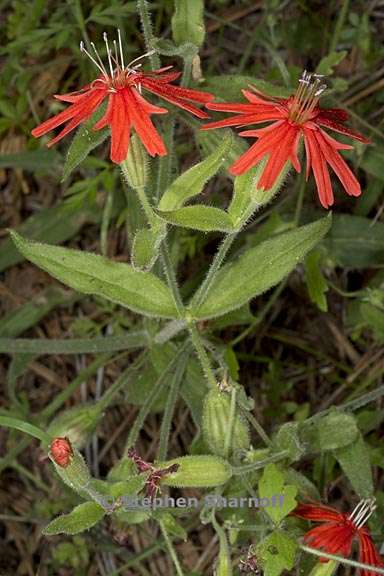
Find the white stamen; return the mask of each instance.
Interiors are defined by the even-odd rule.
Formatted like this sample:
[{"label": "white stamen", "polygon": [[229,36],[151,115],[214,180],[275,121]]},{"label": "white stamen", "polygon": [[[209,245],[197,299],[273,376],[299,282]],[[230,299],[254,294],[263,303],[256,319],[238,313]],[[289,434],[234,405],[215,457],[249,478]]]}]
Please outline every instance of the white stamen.
[{"label": "white stamen", "polygon": [[105,31],[103,34],[103,38],[106,45],[108,59],[111,75],[112,79],[114,77],[114,73],[112,63],[111,54],[108,41],[107,33]]},{"label": "white stamen", "polygon": [[366,499],[359,502],[354,509],[350,515],[349,520],[354,524],[357,529],[361,528],[368,520],[375,510],[376,508],[375,500],[373,499]]},{"label": "white stamen", "polygon": [[102,73],[104,77],[105,76],[108,80],[108,75],[104,67],[100,65],[86,49],[82,40],[80,43],[80,51],[86,54],[90,59]]},{"label": "white stamen", "polygon": [[122,41],[121,36],[120,29],[117,29],[119,46],[120,51],[121,67],[124,71],[125,66],[124,63],[124,59],[122,47]]},{"label": "white stamen", "polygon": [[107,78],[108,76],[108,74],[106,70],[103,62],[100,56],[94,43],[95,42],[90,42],[91,45],[95,53],[97,58],[100,65],[100,69],[101,67],[104,72],[104,74]]},{"label": "white stamen", "polygon": [[132,67],[133,66],[131,65],[146,57],[148,57],[152,55],[157,51],[153,50],[152,50],[136,58],[129,63],[126,68],[127,70],[131,70],[137,67],[138,66]]},{"label": "white stamen", "polygon": [[115,62],[117,67],[119,68],[120,66],[120,64],[118,56],[117,44],[116,40],[113,40],[113,42],[115,54],[114,58],[113,58]]}]

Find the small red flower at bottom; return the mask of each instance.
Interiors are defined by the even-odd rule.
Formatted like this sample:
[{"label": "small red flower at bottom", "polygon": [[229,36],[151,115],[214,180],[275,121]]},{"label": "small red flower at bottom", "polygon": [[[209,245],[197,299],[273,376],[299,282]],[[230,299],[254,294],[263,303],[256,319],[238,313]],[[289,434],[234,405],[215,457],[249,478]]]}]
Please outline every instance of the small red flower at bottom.
[{"label": "small red flower at bottom", "polygon": [[301,171],[298,155],[299,143],[303,137],[307,159],[306,178],[313,171],[321,204],[326,208],[332,205],[334,200],[328,165],[333,169],[348,194],[354,196],[359,196],[361,192],[359,183],[338,151],[353,147],[340,143],[324,131],[322,126],[365,143],[370,142],[361,135],[347,128],[344,124],[349,115],[341,109],[321,109],[318,104],[320,96],[325,89],[325,85],[320,84],[320,77],[304,72],[295,95],[288,98],[271,98],[259,93],[255,88],[253,92],[246,90],[242,91],[248,103],[207,103],[206,107],[211,110],[237,113],[236,115],[220,121],[208,123],[200,129],[204,130],[232,126],[241,127],[273,121],[268,127],[240,132],[240,136],[255,137],[259,139],[228,169],[233,175],[240,175],[247,171],[267,155],[268,160],[258,183],[258,188],[267,190],[273,187],[285,164],[290,161],[297,172]]},{"label": "small red flower at bottom", "polygon": [[[364,525],[374,511],[376,507],[373,499],[367,499],[359,502],[350,515],[342,513],[331,507],[320,504],[299,504],[291,514],[309,520],[324,523],[312,529],[304,535],[304,543],[312,547],[328,553],[349,557],[351,553],[353,540],[357,538],[359,545],[359,562],[376,567],[384,567],[384,560],[377,551],[368,530]],[[363,569],[359,571],[361,576],[376,576],[375,571]],[[327,562],[326,558],[320,561]]]},{"label": "small red flower at bottom", "polygon": [[55,463],[59,466],[65,468],[70,464],[73,456],[73,452],[72,447],[68,438],[59,437],[54,439],[51,443],[50,448],[50,454]]},{"label": "small red flower at bottom", "polygon": [[109,71],[104,65],[93,43],[91,44],[95,54],[95,59],[85,48],[81,42],[80,49],[87,55],[97,67],[101,75],[90,84],[76,92],[55,96],[55,98],[71,104],[68,108],[35,128],[32,132],[32,136],[39,137],[61,125],[67,123],[58,135],[49,142],[47,146],[52,146],[79,125],[90,118],[103,101],[108,98],[107,110],[102,118],[93,126],[93,130],[99,130],[107,126],[111,128],[111,160],[116,163],[121,163],[127,157],[131,128],[135,130],[149,154],[162,156],[167,154],[166,146],[149,117],[153,114],[164,114],[168,112],[165,108],[155,106],[143,98],[142,89],[146,90],[200,118],[208,118],[208,114],[190,103],[204,104],[214,99],[213,95],[197,90],[177,86],[170,84],[180,76],[180,72],[169,72],[170,67],[163,68],[150,72],[140,71],[141,63],[137,64],[138,60],[150,54],[145,54],[125,66],[120,34],[118,30],[119,54],[120,60],[117,53],[117,43],[114,41],[115,55],[110,49],[106,33],[103,38],[106,44]]}]

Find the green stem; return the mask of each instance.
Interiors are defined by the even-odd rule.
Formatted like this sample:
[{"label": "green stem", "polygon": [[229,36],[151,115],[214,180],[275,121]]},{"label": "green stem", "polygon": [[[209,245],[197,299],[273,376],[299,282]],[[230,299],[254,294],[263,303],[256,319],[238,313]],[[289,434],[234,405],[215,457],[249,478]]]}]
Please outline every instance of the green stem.
[{"label": "green stem", "polygon": [[[153,48],[153,34],[151,21],[150,14],[148,6],[148,2],[145,0],[138,0],[137,7],[143,29],[143,33],[147,52],[150,52]],[[152,69],[156,69],[160,68],[160,60],[158,55],[159,54],[155,53],[149,56]]]},{"label": "green stem", "polygon": [[163,536],[170,555],[174,564],[176,571],[178,576],[184,576],[184,573],[181,566],[171,540],[168,533],[163,521],[159,520],[159,525]]},{"label": "green stem", "polygon": [[209,386],[216,390],[217,384],[216,380],[209,358],[203,345],[198,331],[195,324],[191,323],[188,327],[191,338],[193,344],[204,373],[207,379]]},{"label": "green stem", "polygon": [[140,187],[135,188],[142,207],[147,219],[150,226],[153,227],[157,224],[158,217],[156,215],[149,201],[144,187],[140,185]]},{"label": "green stem", "polygon": [[263,428],[259,423],[255,417],[247,410],[243,409],[240,405],[240,410],[242,415],[247,419],[259,435],[266,445],[271,446],[272,442],[267,434]]},{"label": "green stem", "polygon": [[348,12],[349,4],[349,0],[343,0],[342,6],[338,16],[333,35],[331,41],[329,49],[329,53],[336,51],[339,39],[342,29],[344,23]]},{"label": "green stem", "polygon": [[103,256],[107,256],[108,244],[108,235],[109,225],[112,213],[113,205],[113,194],[110,190],[107,194],[103,211],[102,218],[100,234],[100,240],[101,252]]},{"label": "green stem", "polygon": [[298,193],[294,219],[295,226],[298,227],[299,225],[302,208],[303,204],[305,188],[306,188],[306,182],[305,178],[303,174],[302,173],[299,180]]},{"label": "green stem", "polygon": [[348,559],[344,557],[332,554],[309,547],[304,545],[300,545],[301,549],[306,552],[321,558],[326,558],[330,560],[334,560],[343,564],[354,567],[364,570],[374,572],[378,574],[384,574],[384,568],[375,567],[375,566]]},{"label": "green stem", "polygon": [[180,318],[185,318],[185,309],[181,298],[180,291],[178,286],[175,271],[171,259],[166,239],[164,239],[162,243],[160,251],[165,274],[167,281],[169,287],[172,293],[173,298]]},{"label": "green stem", "polygon": [[184,375],[189,352],[187,350],[181,358],[180,356],[180,361],[177,366],[175,373],[171,382],[162,420],[160,431],[159,452],[158,461],[165,461],[167,456],[168,446],[172,420],[183,375]]},{"label": "green stem", "polygon": [[12,417],[0,416],[0,426],[2,426],[18,430],[36,438],[40,440],[44,444],[49,445],[52,439],[46,432],[29,423]]},{"label": "green stem", "polygon": [[137,440],[145,420],[157,398],[163,389],[167,384],[169,380],[169,373],[177,368],[181,355],[183,355],[189,344],[187,340],[179,349],[173,359],[168,364],[165,369],[160,375],[154,384],[141,407],[133,425],[129,433],[124,450],[124,455],[128,449],[134,446]]},{"label": "green stem", "polygon": [[238,232],[227,234],[222,242],[214,258],[203,282],[193,297],[191,303],[194,308],[198,308],[205,299],[211,287],[217,273],[238,233]]},{"label": "green stem", "polygon": [[283,460],[288,456],[288,450],[284,450],[280,452],[272,455],[262,460],[253,463],[247,464],[240,466],[233,466],[232,471],[234,475],[241,475],[249,472],[253,472],[255,470],[261,469],[271,463],[277,462]]}]

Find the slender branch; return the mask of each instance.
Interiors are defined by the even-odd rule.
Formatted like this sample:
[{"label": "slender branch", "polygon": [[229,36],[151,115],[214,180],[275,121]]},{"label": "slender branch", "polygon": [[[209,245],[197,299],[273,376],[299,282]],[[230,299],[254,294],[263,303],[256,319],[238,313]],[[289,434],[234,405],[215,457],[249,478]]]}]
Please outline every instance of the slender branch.
[{"label": "slender branch", "polygon": [[272,455],[262,460],[248,464],[240,466],[233,466],[232,471],[234,475],[240,475],[245,473],[252,472],[255,470],[264,468],[266,466],[271,463],[276,462],[283,460],[288,456],[288,450],[284,450],[280,452]]},{"label": "slender branch", "polygon": [[214,258],[205,278],[203,282],[195,294],[192,299],[191,304],[194,308],[198,308],[205,299],[211,287],[216,275],[228,252],[231,246],[237,235],[237,231],[236,233],[231,233],[226,236],[222,242]]},{"label": "slender branch", "polygon": [[175,550],[166,528],[162,520],[159,520],[159,525],[166,544],[170,555],[174,564],[178,576],[184,576],[184,573],[181,566],[179,561]]},{"label": "slender branch", "polygon": [[335,560],[341,563],[368,571],[375,572],[378,574],[384,574],[384,568],[380,568],[372,565],[366,564],[356,561],[340,556],[332,554],[309,547],[304,545],[300,545],[300,548],[304,551],[321,558],[326,558],[330,560]]},{"label": "slender branch", "polygon": [[[153,48],[153,34],[151,21],[150,14],[148,6],[148,2],[145,0],[138,0],[137,7],[143,29],[143,33],[147,52],[150,52]],[[152,53],[149,57],[152,69],[156,69],[160,68],[160,61],[159,57],[157,53]]]},{"label": "slender branch", "polygon": [[184,318],[185,314],[185,311],[176,277],[175,271],[173,267],[166,239],[164,239],[162,243],[160,251],[165,274],[169,288],[170,288],[180,318]]},{"label": "slender branch", "polygon": [[191,338],[193,344],[197,354],[199,360],[210,387],[216,389],[217,385],[216,379],[208,356],[205,349],[203,345],[198,331],[194,323],[189,324],[189,331]]},{"label": "slender branch", "polygon": [[349,6],[349,0],[343,0],[342,6],[339,12],[337,20],[331,41],[329,48],[329,53],[334,52],[337,48],[339,37],[347,15]]}]

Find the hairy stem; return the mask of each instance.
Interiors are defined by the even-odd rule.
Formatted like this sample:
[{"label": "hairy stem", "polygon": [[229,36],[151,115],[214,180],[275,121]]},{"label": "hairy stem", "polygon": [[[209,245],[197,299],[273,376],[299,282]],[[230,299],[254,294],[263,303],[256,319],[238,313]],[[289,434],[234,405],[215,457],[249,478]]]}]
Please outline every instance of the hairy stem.
[{"label": "hairy stem", "polygon": [[162,520],[159,520],[159,525],[163,536],[170,555],[174,564],[176,571],[178,576],[184,576],[184,573],[181,566],[171,540],[168,533],[166,528]]},{"label": "hairy stem", "polygon": [[[148,4],[147,0],[138,0],[137,7],[142,26],[145,43],[147,52],[150,52],[152,49],[153,43],[152,45],[153,35],[152,26]],[[156,69],[160,68],[160,60],[158,54],[155,53],[149,56],[152,69]]]},{"label": "hairy stem", "polygon": [[376,567],[372,565],[366,564],[340,556],[332,554],[309,547],[304,545],[300,545],[300,548],[304,551],[321,558],[326,558],[330,560],[334,560],[346,565],[355,567],[364,570],[377,573],[378,574],[384,574],[384,568]]},{"label": "hairy stem", "polygon": [[201,340],[198,330],[195,324],[191,323],[189,326],[189,331],[191,338],[193,344],[197,354],[199,360],[210,387],[216,389],[217,385],[216,379],[208,356],[204,347]]}]

